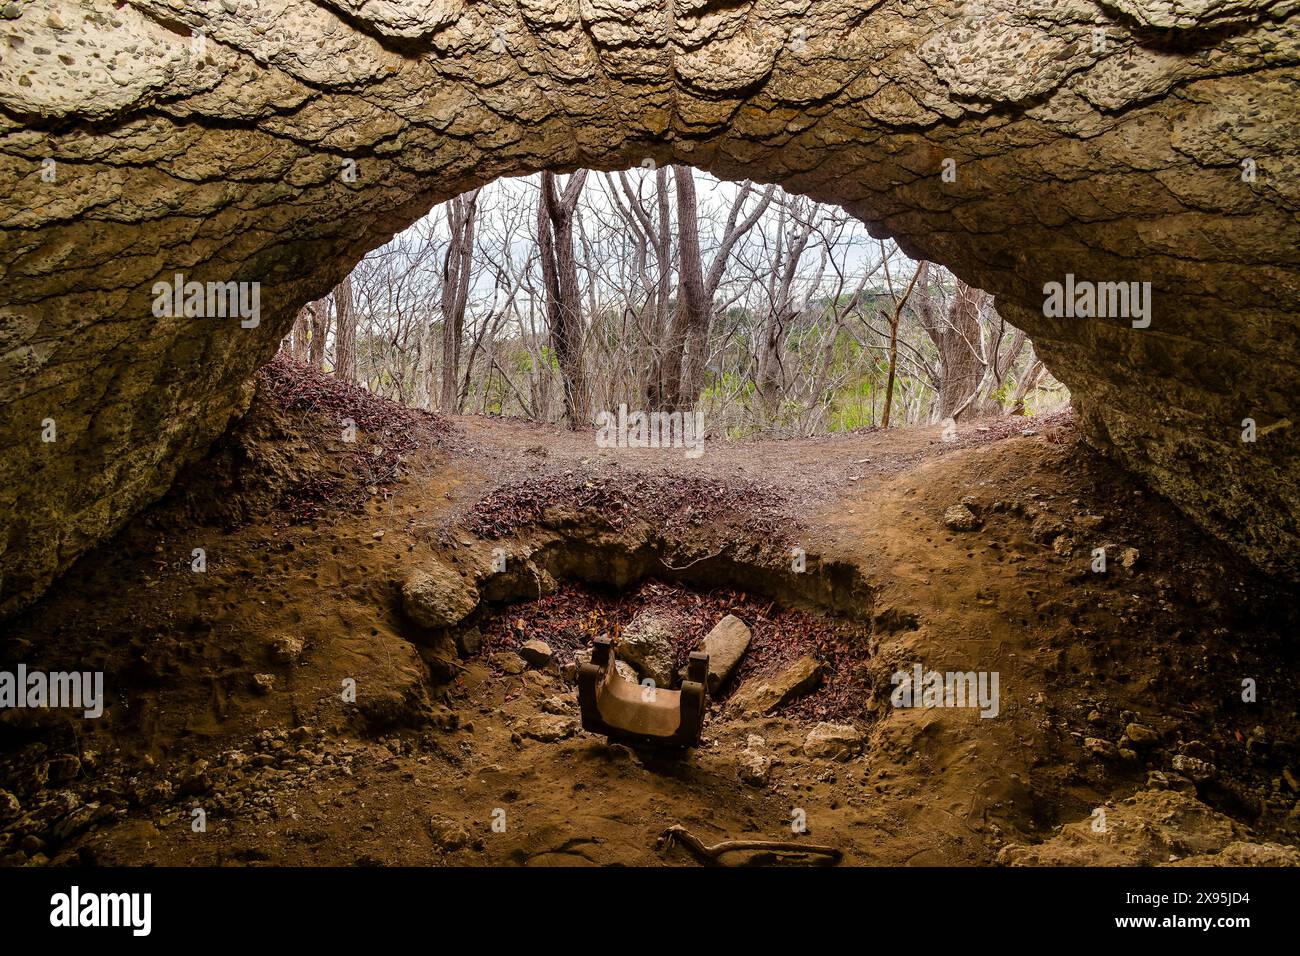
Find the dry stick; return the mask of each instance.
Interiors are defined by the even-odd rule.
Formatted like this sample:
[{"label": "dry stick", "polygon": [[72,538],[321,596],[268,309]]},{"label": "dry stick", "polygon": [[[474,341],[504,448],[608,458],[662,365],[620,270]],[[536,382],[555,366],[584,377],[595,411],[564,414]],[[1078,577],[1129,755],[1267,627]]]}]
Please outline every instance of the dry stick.
[{"label": "dry stick", "polygon": [[831,864],[838,863],[843,857],[842,851],[837,848],[820,845],[786,841],[742,840],[725,841],[709,846],[681,825],[673,825],[663,832],[661,838],[669,847],[678,840],[699,859],[712,865],[731,865],[722,862],[721,857],[729,852],[748,851],[769,851],[817,855],[826,857]]},{"label": "dry stick", "polygon": [[891,322],[889,365],[885,405],[882,420],[882,428],[888,428],[889,424],[895,380],[897,349],[897,336],[902,310],[924,268],[925,262],[920,262],[910,284],[902,297],[897,303]]}]

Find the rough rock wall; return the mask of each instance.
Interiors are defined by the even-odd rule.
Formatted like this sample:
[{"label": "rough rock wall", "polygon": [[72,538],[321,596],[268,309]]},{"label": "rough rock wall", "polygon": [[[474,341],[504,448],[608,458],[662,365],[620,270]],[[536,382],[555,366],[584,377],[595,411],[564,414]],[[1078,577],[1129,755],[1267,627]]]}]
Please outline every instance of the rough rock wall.
[{"label": "rough rock wall", "polygon": [[[682,161],[727,177],[751,177],[842,204],[915,256],[933,259],[999,296],[999,308],[1033,337],[1049,367],[1074,390],[1089,436],[1256,563],[1299,577],[1300,455],[1295,432],[1300,286],[1300,75],[1300,0],[497,0],[0,0],[0,615],[31,599],[70,561],[164,491],[180,465],[200,453],[240,408],[247,377],[272,354],[300,304],[324,293],[365,253],[445,198],[508,173]],[[1136,330],[1129,319],[1045,318],[1043,285],[1071,275],[1092,281],[1151,281],[1151,325]],[[179,273],[188,281],[260,282],[261,321],[155,315],[152,286]],[[1258,422],[1258,441],[1240,440],[1245,417]]]}]

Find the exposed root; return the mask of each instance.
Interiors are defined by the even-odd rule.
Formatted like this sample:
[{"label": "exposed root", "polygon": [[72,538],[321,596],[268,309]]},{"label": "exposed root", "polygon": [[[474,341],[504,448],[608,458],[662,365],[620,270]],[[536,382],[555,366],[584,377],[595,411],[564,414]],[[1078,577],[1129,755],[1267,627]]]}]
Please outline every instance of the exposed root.
[{"label": "exposed root", "polygon": [[740,862],[730,862],[722,858],[727,854],[737,852],[754,852],[788,854],[796,858],[795,863],[801,861],[817,865],[835,865],[842,861],[843,853],[838,848],[792,841],[742,840],[725,841],[709,846],[681,825],[673,825],[664,831],[659,838],[660,846],[667,848],[680,841],[700,861],[709,865],[736,866],[753,865],[763,858],[753,858]]}]

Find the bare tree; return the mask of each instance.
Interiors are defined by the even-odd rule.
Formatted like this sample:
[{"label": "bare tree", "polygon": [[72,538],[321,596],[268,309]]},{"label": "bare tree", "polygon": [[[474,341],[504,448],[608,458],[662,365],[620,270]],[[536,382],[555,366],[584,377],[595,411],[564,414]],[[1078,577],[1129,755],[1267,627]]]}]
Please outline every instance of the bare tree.
[{"label": "bare tree", "polygon": [[562,194],[557,193],[555,174],[542,172],[538,217],[539,248],[547,305],[547,315],[553,349],[559,365],[564,387],[564,414],[570,428],[578,428],[589,423],[583,355],[583,329],[580,298],[573,244],[573,217],[587,174],[586,169],[571,174]]},{"label": "bare tree", "polygon": [[473,267],[474,238],[478,193],[477,189],[454,198],[448,205],[450,239],[443,258],[441,290],[442,327],[442,365],[440,407],[448,413],[460,412],[461,394],[458,381],[466,310]]},{"label": "bare tree", "polygon": [[354,307],[352,289],[352,279],[349,275],[333,291],[335,337],[334,342],[334,376],[348,382],[355,382],[357,366],[356,344],[357,318]]},{"label": "bare tree", "polygon": [[926,288],[929,268],[928,264],[922,264],[928,274],[922,278],[917,310],[921,325],[938,350],[938,366],[933,372],[937,387],[936,413],[938,420],[959,419],[966,413],[979,389],[984,369],[980,346],[982,341],[981,316],[989,298],[987,293],[956,280],[950,303],[945,309],[936,288]]}]

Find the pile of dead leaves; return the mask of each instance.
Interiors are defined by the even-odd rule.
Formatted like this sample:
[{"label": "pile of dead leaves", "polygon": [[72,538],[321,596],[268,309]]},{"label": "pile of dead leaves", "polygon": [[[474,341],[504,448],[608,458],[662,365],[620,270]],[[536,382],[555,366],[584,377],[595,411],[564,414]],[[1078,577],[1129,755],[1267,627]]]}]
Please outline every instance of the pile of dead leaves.
[{"label": "pile of dead leaves", "polygon": [[469,530],[485,538],[500,538],[518,529],[542,523],[548,510],[559,507],[588,513],[610,529],[619,530],[638,520],[669,532],[681,532],[722,521],[736,523],[748,533],[778,544],[788,543],[797,526],[788,501],[769,488],[745,479],[724,480],[664,471],[657,473],[632,472],[600,473],[544,467],[496,489],[475,503],[465,522]]},{"label": "pile of dead leaves", "polygon": [[321,475],[299,483],[286,492],[280,505],[297,520],[308,521],[358,509],[371,496],[385,493],[385,488],[398,480],[406,456],[421,448],[445,445],[453,434],[451,422],[435,413],[411,408],[375,395],[361,387],[339,380],[280,354],[257,373],[258,395],[285,411],[311,414],[329,434],[335,429],[340,437],[350,425],[355,429],[355,444],[343,460],[347,468],[340,474]]},{"label": "pile of dead leaves", "polygon": [[698,648],[705,635],[727,614],[735,614],[751,628],[752,640],[735,677],[714,696],[724,702],[745,680],[773,675],[806,654],[822,661],[825,677],[819,690],[793,701],[778,712],[784,716],[831,721],[863,720],[869,716],[871,685],[868,670],[868,636],[861,625],[776,606],[766,599],[727,588],[704,592],[650,579],[634,590],[618,593],[567,582],[553,595],[507,608],[484,623],[481,656],[517,648],[531,638],[545,641],[560,662],[570,661],[575,651],[589,647],[596,636],[617,638],[636,614],[646,608],[676,623],[675,656],[677,669],[685,668],[690,653]]}]

